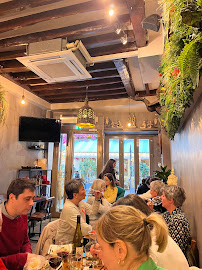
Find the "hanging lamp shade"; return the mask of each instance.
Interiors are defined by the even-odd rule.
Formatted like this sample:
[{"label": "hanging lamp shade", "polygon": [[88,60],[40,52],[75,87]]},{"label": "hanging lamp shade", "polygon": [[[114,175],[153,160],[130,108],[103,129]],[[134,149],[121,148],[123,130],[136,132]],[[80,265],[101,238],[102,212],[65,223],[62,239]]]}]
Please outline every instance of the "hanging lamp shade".
[{"label": "hanging lamp shade", "polygon": [[85,104],[79,111],[77,118],[77,124],[76,126],[84,128],[91,128],[95,127],[95,113],[93,109],[88,105],[88,97],[86,96],[85,100]]}]

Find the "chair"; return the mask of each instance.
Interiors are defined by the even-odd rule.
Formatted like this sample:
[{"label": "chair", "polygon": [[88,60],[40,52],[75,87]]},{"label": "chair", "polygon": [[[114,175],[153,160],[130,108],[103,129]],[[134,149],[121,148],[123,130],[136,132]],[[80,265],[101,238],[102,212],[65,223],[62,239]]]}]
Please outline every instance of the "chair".
[{"label": "chair", "polygon": [[46,256],[48,253],[49,248],[50,244],[54,244],[55,242],[55,238],[59,225],[59,219],[56,220],[51,222],[46,225],[43,230],[41,234],[37,244],[35,253],[38,255]]},{"label": "chair", "polygon": [[190,237],[188,246],[186,250],[186,256],[188,263],[191,268],[191,266],[195,266],[199,267],[199,252],[197,247],[196,240],[195,240]]},{"label": "chair", "polygon": [[[33,227],[33,232],[31,233],[35,234],[33,235],[38,234],[40,237],[41,233],[42,225],[42,221],[49,219],[49,223],[51,220],[51,214],[50,210],[53,205],[55,197],[51,197],[47,199],[46,199],[44,203],[43,207],[40,212],[34,212],[34,213],[30,215],[29,220],[32,223]],[[34,229],[34,223],[35,221],[40,222],[40,227],[39,232],[35,232]],[[29,229],[29,237],[31,236],[30,231]]]},{"label": "chair", "polygon": [[118,191],[116,200],[116,202],[119,198],[124,197],[125,191],[125,189],[121,187],[117,186]]}]

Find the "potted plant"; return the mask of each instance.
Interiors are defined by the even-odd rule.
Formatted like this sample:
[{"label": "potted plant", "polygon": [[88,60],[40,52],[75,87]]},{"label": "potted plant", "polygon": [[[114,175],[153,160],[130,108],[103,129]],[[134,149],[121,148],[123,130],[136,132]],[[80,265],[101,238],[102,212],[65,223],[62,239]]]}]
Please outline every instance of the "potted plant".
[{"label": "potted plant", "polygon": [[161,170],[158,170],[154,171],[155,175],[155,177],[157,177],[161,179],[161,181],[162,179],[164,183],[167,184],[168,177],[171,173],[171,171],[169,168],[166,172],[167,166],[165,166],[163,167],[162,165],[160,166]]}]

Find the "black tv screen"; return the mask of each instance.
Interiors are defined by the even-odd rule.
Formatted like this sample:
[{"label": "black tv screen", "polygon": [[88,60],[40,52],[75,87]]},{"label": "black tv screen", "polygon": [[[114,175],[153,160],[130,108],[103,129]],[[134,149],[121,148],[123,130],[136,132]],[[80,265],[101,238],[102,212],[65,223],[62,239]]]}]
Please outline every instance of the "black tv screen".
[{"label": "black tv screen", "polygon": [[60,142],[61,122],[61,120],[55,119],[43,118],[27,117],[21,116],[19,119],[19,141],[40,142]]}]

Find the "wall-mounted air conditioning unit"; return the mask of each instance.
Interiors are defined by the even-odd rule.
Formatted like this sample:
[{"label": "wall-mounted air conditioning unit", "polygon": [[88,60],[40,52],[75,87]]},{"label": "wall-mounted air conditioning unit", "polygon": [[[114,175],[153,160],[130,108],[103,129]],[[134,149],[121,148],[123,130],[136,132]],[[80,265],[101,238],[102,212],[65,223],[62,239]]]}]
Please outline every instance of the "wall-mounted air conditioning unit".
[{"label": "wall-mounted air conditioning unit", "polygon": [[17,58],[18,62],[19,61],[44,80],[49,83],[71,81],[87,79],[92,77],[86,69],[86,64],[92,64],[91,58],[81,41],[77,41],[74,43],[66,44],[64,49],[64,40],[60,39],[57,39],[52,41],[46,41],[30,44],[28,51],[29,56],[21,57]]}]

